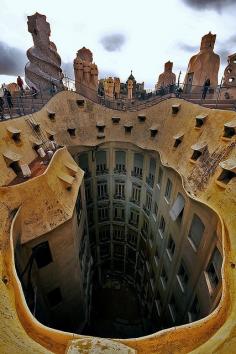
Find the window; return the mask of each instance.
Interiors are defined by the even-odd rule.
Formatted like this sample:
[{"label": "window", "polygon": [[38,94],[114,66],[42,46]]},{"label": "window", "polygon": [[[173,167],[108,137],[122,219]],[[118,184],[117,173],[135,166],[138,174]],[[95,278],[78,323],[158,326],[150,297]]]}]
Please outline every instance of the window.
[{"label": "window", "polygon": [[167,248],[167,253],[170,260],[172,260],[174,254],[175,248],[175,243],[171,235],[169,235],[169,238]]},{"label": "window", "polygon": [[136,247],[137,243],[137,240],[138,236],[137,232],[133,231],[132,229],[128,229],[127,240],[129,244],[135,247]]},{"label": "window", "polygon": [[169,213],[171,217],[172,220],[175,221],[181,222],[182,220],[184,209],[185,204],[185,200],[181,194],[179,192],[177,196],[177,197]]},{"label": "window", "polygon": [[144,218],[143,221],[142,229],[141,230],[142,234],[146,240],[146,238],[148,233],[148,222],[146,218]]},{"label": "window", "polygon": [[164,267],[164,265],[161,272],[161,282],[164,289],[165,289],[168,281],[168,277]]},{"label": "window", "polygon": [[165,226],[166,224],[164,219],[162,215],[160,220],[159,227],[159,232],[161,235],[162,238],[164,235],[165,230]]},{"label": "window", "polygon": [[188,237],[193,247],[196,249],[199,247],[201,241],[205,228],[205,227],[200,218],[195,214],[194,213],[193,217],[189,233]]},{"label": "window", "polygon": [[99,241],[101,242],[105,242],[110,241],[110,227],[108,226],[106,226],[99,229]]},{"label": "window", "polygon": [[106,163],[106,151],[97,151],[96,154],[96,174],[103,174],[108,172],[107,166]]},{"label": "window", "polygon": [[195,296],[195,297],[188,313],[188,315],[189,323],[193,322],[199,319],[200,317],[200,307],[199,302],[197,296]]},{"label": "window", "polygon": [[147,192],[146,195],[146,202],[144,208],[145,212],[149,215],[151,208],[152,200],[152,196],[151,194]]},{"label": "window", "polygon": [[68,128],[67,130],[70,136],[75,137],[76,135],[76,129],[74,128]]},{"label": "window", "polygon": [[126,172],[125,163],[126,157],[126,153],[123,151],[116,151],[115,154],[115,168],[114,172],[119,173],[124,173]]},{"label": "window", "polygon": [[97,184],[97,195],[98,199],[106,199],[108,198],[107,181],[99,181]]},{"label": "window", "polygon": [[100,247],[100,256],[101,258],[105,258],[110,256],[111,250],[110,243],[103,243],[105,244],[101,244]]},{"label": "window", "polygon": [[123,205],[114,205],[114,219],[117,220],[121,221],[125,221],[125,209]]},{"label": "window", "polygon": [[42,268],[46,266],[53,261],[48,241],[45,241],[32,248],[32,253],[36,262],[38,268]]},{"label": "window", "polygon": [[141,188],[142,187],[135,184],[133,184],[132,187],[132,194],[131,201],[138,205],[140,204]]},{"label": "window", "polygon": [[165,191],[165,197],[168,202],[170,199],[172,188],[172,183],[168,177]]},{"label": "window", "polygon": [[139,154],[140,153],[135,153],[134,156],[134,168],[132,172],[132,176],[134,176],[138,178],[142,179],[143,169],[143,155]]},{"label": "window", "polygon": [[87,214],[88,224],[89,226],[93,225],[94,221],[94,219],[93,208],[91,207],[87,209]]},{"label": "window", "polygon": [[160,189],[162,181],[163,175],[163,170],[160,166],[159,168],[158,176],[158,180],[157,184]]},{"label": "window", "polygon": [[189,278],[188,273],[187,273],[185,265],[184,265],[182,261],[181,263],[178,271],[177,278],[182,291],[184,292],[185,289],[187,285]]},{"label": "window", "polygon": [[124,200],[125,198],[125,183],[122,181],[115,181],[115,193],[114,198],[119,199],[120,199]]},{"label": "window", "polygon": [[156,202],[155,201],[154,208],[154,216],[156,219],[158,212],[158,206]]},{"label": "window", "polygon": [[127,247],[127,258],[128,262],[136,262],[136,251],[133,249],[129,247]]},{"label": "window", "polygon": [[133,225],[137,227],[139,222],[139,213],[136,211],[131,209],[130,214],[130,218],[129,222],[132,226]]},{"label": "window", "polygon": [[218,248],[215,247],[212,257],[208,265],[206,272],[207,276],[209,280],[211,289],[209,290],[213,291],[216,288],[219,283],[221,276],[222,257],[220,252],[219,252]]},{"label": "window", "polygon": [[53,307],[57,305],[61,302],[62,302],[62,298],[60,288],[58,287],[51,291],[47,294],[47,297],[50,307]]},{"label": "window", "polygon": [[152,158],[150,159],[149,170],[149,174],[147,178],[146,177],[146,181],[150,187],[151,186],[153,189],[155,176],[156,164],[156,160]]},{"label": "window", "polygon": [[98,221],[101,222],[109,219],[109,207],[107,206],[101,206],[99,207],[98,208]]},{"label": "window", "polygon": [[113,228],[113,240],[118,241],[124,241],[125,239],[125,230],[123,226],[121,226],[115,225]]},{"label": "window", "polygon": [[121,244],[114,243],[114,257],[124,257],[124,246],[125,245]]}]

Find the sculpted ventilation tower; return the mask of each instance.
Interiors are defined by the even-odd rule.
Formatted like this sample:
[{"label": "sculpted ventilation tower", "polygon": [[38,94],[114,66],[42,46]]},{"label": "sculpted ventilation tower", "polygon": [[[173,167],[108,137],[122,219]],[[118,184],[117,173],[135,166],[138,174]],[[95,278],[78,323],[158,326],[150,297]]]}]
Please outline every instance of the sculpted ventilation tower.
[{"label": "sculpted ventilation tower", "polygon": [[165,63],[164,67],[164,71],[163,73],[159,75],[158,81],[155,87],[157,91],[160,87],[164,87],[175,84],[176,82],[176,76],[172,71],[173,66],[173,62],[169,61]]},{"label": "sculpted ventilation tower", "polygon": [[34,46],[27,50],[27,56],[29,61],[26,65],[25,70],[25,74],[26,82],[30,87],[33,86],[39,90],[50,90],[53,84],[59,89],[63,89],[63,85],[62,81],[63,77],[61,66],[61,59],[57,51],[56,45],[49,39],[51,33],[50,28],[50,24],[46,20],[46,16],[40,14],[36,12],[33,16],[28,16],[28,31],[32,34]]},{"label": "sculpted ventilation tower", "polygon": [[220,56],[213,52],[216,38],[216,35],[212,35],[210,31],[208,34],[202,37],[200,49],[199,53],[191,57],[188,67],[184,82],[185,84],[185,92],[200,92],[202,87],[208,78],[210,81],[210,86],[214,89],[218,84],[218,74],[220,63]]},{"label": "sculpted ventilation tower", "polygon": [[74,61],[74,71],[75,75],[76,87],[77,92],[84,94],[87,92],[83,92],[90,89],[94,91],[97,91],[98,87],[98,70],[97,66],[93,61],[93,56],[92,52],[88,49],[84,47],[77,52],[77,55]]},{"label": "sculpted ventilation tower", "polygon": [[228,64],[225,69],[224,71],[224,75],[223,88],[224,86],[223,93],[225,97],[226,98],[233,98],[233,100],[236,96],[236,53],[232,54],[233,55],[228,56]]}]

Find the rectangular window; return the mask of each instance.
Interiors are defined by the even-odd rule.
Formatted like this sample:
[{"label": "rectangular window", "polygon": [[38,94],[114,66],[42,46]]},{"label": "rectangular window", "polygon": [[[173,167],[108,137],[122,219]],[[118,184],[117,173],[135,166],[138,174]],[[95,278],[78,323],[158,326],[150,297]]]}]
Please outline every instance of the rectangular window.
[{"label": "rectangular window", "polygon": [[108,194],[107,181],[99,181],[97,184],[97,195],[98,199],[108,199]]},{"label": "rectangular window", "polygon": [[170,260],[172,260],[174,254],[175,248],[175,243],[171,235],[170,233],[167,247],[167,253]]},{"label": "rectangular window", "polygon": [[93,225],[94,221],[94,219],[93,208],[91,207],[90,206],[87,210],[87,214],[88,224],[89,226]]},{"label": "rectangular window", "polygon": [[184,290],[185,290],[188,283],[189,277],[185,266],[183,262],[182,260],[177,274],[177,278],[182,291],[184,292]]},{"label": "rectangular window", "polygon": [[200,306],[197,296],[195,296],[195,297],[188,313],[188,315],[189,323],[193,322],[199,319],[200,317]]},{"label": "rectangular window", "polygon": [[137,243],[138,236],[137,232],[133,231],[135,230],[129,229],[128,230],[127,239],[128,243],[134,247],[136,247]]},{"label": "rectangular window", "polygon": [[122,226],[115,225],[114,227],[113,225],[113,240],[118,241],[124,241],[125,239],[125,228]]},{"label": "rectangular window", "polygon": [[126,157],[126,153],[123,151],[116,151],[115,154],[115,168],[114,172],[117,173],[126,173],[125,163]]},{"label": "rectangular window", "polygon": [[209,263],[207,268],[206,273],[210,282],[211,290],[212,291],[216,288],[219,283],[221,276],[222,258],[221,254],[218,249],[216,246],[212,255],[211,261]]},{"label": "rectangular window", "polygon": [[85,172],[85,178],[86,178],[90,177],[91,173],[90,175],[89,168],[88,159],[88,155],[87,153],[83,153],[79,155],[79,161],[76,161],[79,165],[81,169]]},{"label": "rectangular window", "polygon": [[111,250],[110,243],[103,243],[105,244],[101,244],[99,248],[100,248],[100,257],[103,258],[110,257]]},{"label": "rectangular window", "polygon": [[163,170],[160,166],[159,168],[158,177],[158,182],[157,182],[159,189],[161,186],[163,175]]},{"label": "rectangular window", "polygon": [[144,208],[145,212],[149,215],[150,213],[152,202],[152,196],[148,191],[146,194],[146,202]]},{"label": "rectangular window", "polygon": [[162,238],[164,236],[165,228],[166,225],[165,220],[163,216],[162,215],[159,223],[159,232],[161,235]]},{"label": "rectangular window", "polygon": [[96,154],[96,174],[101,174],[108,173],[107,164],[107,162],[106,151],[97,151]]},{"label": "rectangular window", "polygon": [[131,201],[138,205],[140,204],[141,190],[141,186],[135,185],[137,184],[132,184],[132,194]]},{"label": "rectangular window", "polygon": [[141,228],[142,237],[143,236],[146,240],[148,233],[148,228],[149,230],[148,225],[148,221],[145,217],[143,220],[142,230]]},{"label": "rectangular window", "polygon": [[114,198],[119,199],[120,199],[124,200],[125,198],[125,182],[121,181],[115,181],[115,193]]},{"label": "rectangular window", "polygon": [[177,221],[181,222],[184,210],[185,203],[185,199],[183,197],[179,192],[177,196],[177,197],[174,203],[171,208],[169,213],[173,221]]},{"label": "rectangular window", "polygon": [[38,268],[42,268],[46,266],[53,261],[48,241],[46,241],[39,244],[32,248],[32,253],[36,262]]},{"label": "rectangular window", "polygon": [[152,158],[150,159],[149,170],[149,174],[147,178],[146,177],[146,182],[147,182],[149,186],[153,188],[154,184],[155,175],[156,165],[156,160]]},{"label": "rectangular window", "polygon": [[124,257],[124,246],[125,245],[121,244],[114,243],[113,245],[114,253],[114,257]]},{"label": "rectangular window", "polygon": [[98,207],[98,221],[100,222],[105,221],[109,219],[109,207],[107,206],[102,206]]},{"label": "rectangular window", "polygon": [[205,227],[203,223],[199,217],[195,214],[194,213],[193,217],[189,233],[188,237],[193,247],[197,249],[199,247],[205,228]]},{"label": "rectangular window", "polygon": [[130,214],[130,218],[129,223],[132,225],[137,227],[139,222],[139,213],[136,211],[131,209]]},{"label": "rectangular window", "polygon": [[109,226],[105,226],[99,229],[99,241],[101,242],[105,242],[110,241],[111,237],[110,236],[110,228]]},{"label": "rectangular window", "polygon": [[132,172],[132,176],[134,176],[138,178],[142,179],[143,169],[143,155],[138,153],[135,153],[134,156],[134,167]]},{"label": "rectangular window", "polygon": [[119,204],[115,205],[114,206],[114,219],[118,221],[125,221],[125,209],[123,205],[117,205]]},{"label": "rectangular window", "polygon": [[168,178],[167,180],[165,192],[165,197],[167,201],[170,201],[171,194],[172,188],[172,183],[170,179]]}]

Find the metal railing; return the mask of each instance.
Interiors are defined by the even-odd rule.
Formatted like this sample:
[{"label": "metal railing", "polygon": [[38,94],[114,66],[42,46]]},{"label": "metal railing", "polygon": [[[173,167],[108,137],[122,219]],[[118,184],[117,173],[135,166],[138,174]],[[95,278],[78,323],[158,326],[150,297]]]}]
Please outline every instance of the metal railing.
[{"label": "metal railing", "polygon": [[[107,96],[100,89],[96,90],[69,78],[70,77],[64,77],[63,82],[65,91],[66,90],[77,92],[81,95],[95,103],[99,104],[111,109],[119,111],[138,111],[154,105],[164,100],[175,97],[179,98],[211,108],[219,108],[236,110],[236,100],[234,97],[230,98],[230,88],[234,88],[236,91],[236,86],[229,86],[225,87],[221,84],[214,87],[211,86],[206,89],[202,86],[198,86],[184,83],[175,84],[160,88],[152,91],[139,93],[131,100],[124,96],[115,99]],[[4,101],[3,115],[0,108],[0,119],[5,120],[19,117],[37,112],[57,93],[50,87],[46,89],[39,89],[36,94],[29,90],[25,90],[24,92],[17,92],[13,93],[11,98],[12,104],[12,108],[6,96],[2,97]]]}]

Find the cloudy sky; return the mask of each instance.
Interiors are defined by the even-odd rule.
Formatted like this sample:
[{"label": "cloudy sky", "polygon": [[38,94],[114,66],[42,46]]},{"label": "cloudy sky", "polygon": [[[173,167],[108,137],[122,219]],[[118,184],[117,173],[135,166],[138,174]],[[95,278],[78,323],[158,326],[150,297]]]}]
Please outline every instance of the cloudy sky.
[{"label": "cloudy sky", "polygon": [[236,53],[236,29],[235,25],[236,9],[236,0],[150,0],[146,1],[134,0],[121,0],[117,1],[103,0],[78,1],[34,0],[15,1],[1,0],[0,25],[0,83],[14,81],[17,74],[24,75],[24,66],[27,60],[25,53],[28,48],[32,46],[32,39],[27,30],[27,16],[37,12],[45,14],[51,25],[51,40],[55,42],[63,62],[63,68],[69,76],[73,76],[72,63],[77,50],[83,46],[90,48],[93,52],[95,61],[100,71],[100,77],[111,75],[119,76],[122,80],[126,80],[132,68],[135,79],[140,82],[144,81],[147,88],[153,87],[159,74],[163,71],[163,63],[171,59],[174,63],[174,72],[178,75],[180,70],[185,73],[189,58],[198,51],[201,37],[210,31],[217,34],[215,51],[221,55],[221,67],[220,76],[222,76],[228,54]]}]

